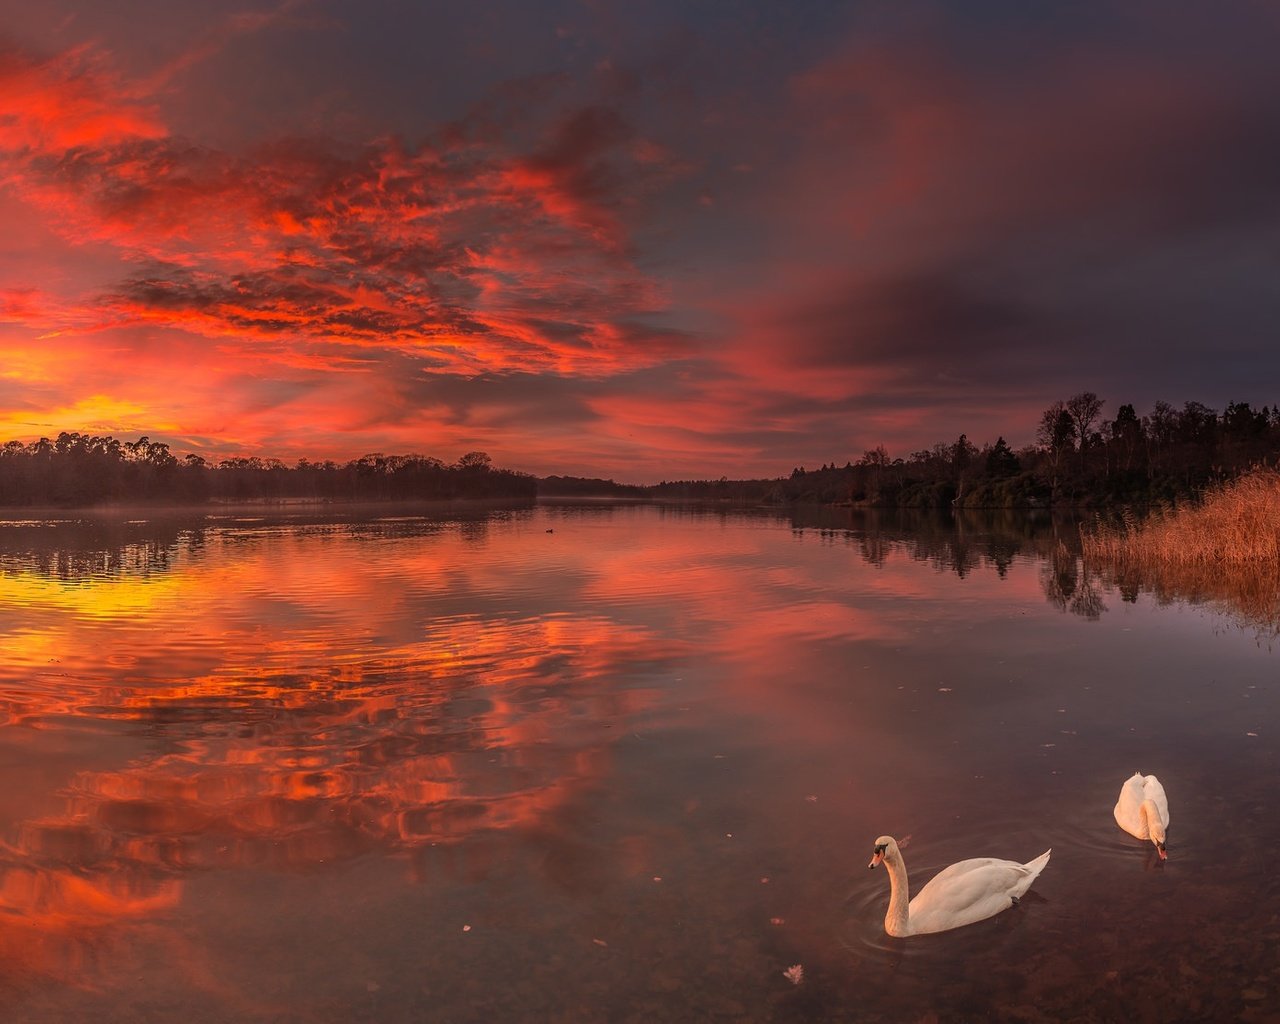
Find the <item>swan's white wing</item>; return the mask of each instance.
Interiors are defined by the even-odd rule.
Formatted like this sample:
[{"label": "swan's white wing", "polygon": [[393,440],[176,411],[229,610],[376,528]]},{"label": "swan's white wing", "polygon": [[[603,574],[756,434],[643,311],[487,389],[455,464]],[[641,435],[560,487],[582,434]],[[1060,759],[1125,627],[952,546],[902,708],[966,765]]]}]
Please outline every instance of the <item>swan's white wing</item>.
[{"label": "swan's white wing", "polygon": [[1044,864],[1032,868],[1012,861],[991,858],[976,858],[952,864],[937,875],[910,901],[909,916],[911,934],[942,931],[983,920],[1011,906],[1013,897],[1023,895]]},{"label": "swan's white wing", "polygon": [[1161,820],[1167,829],[1169,825],[1169,814],[1167,797],[1163,786],[1155,775],[1147,775],[1143,781],[1143,792],[1144,798],[1153,800],[1159,812]]},{"label": "swan's white wing", "polygon": [[1140,839],[1148,839],[1149,835],[1145,822],[1140,812],[1140,808],[1145,797],[1144,790],[1145,778],[1139,773],[1135,773],[1123,785],[1113,812],[1116,822],[1127,832]]}]

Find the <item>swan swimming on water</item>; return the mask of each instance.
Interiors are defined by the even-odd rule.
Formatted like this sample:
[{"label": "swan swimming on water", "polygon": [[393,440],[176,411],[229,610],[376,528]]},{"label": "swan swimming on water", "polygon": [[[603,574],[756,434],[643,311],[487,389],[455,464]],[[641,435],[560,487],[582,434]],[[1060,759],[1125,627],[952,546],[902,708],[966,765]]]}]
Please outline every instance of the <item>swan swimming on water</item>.
[{"label": "swan swimming on water", "polygon": [[935,876],[910,900],[906,869],[898,843],[892,836],[882,836],[876,840],[870,869],[883,863],[888,871],[891,891],[884,927],[888,934],[898,937],[944,931],[984,920],[1014,905],[1029,888],[1048,862],[1050,849],[1026,864],[993,858],[973,858],[954,863]]},{"label": "swan swimming on water", "polygon": [[1167,798],[1163,786],[1155,775],[1144,776],[1138,771],[1123,784],[1113,812],[1116,822],[1127,832],[1139,839],[1149,839],[1155,846],[1161,860],[1167,859],[1166,842],[1166,831],[1170,821]]}]

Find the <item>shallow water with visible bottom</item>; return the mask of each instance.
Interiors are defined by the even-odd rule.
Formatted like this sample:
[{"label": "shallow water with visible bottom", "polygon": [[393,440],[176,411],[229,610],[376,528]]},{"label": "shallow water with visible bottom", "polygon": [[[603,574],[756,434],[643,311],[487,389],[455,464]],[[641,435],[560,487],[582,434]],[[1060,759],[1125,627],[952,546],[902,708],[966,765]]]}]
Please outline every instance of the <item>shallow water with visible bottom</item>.
[{"label": "shallow water with visible bottom", "polygon": [[[813,514],[571,504],[509,510],[100,516],[67,514],[0,521],[0,1019],[10,1022],[811,1021],[1196,1021],[1280,1019],[1280,883],[1276,881],[1277,655],[1268,638],[1211,609],[1111,591],[1082,575],[1047,523],[899,521],[845,510]],[[953,860],[988,855],[1025,861],[1052,847],[1051,863],[1019,906],[977,926],[900,941],[883,933],[888,878],[866,868],[875,837],[897,835],[915,887]],[[1169,860],[1118,830],[1110,814],[1122,781],[1135,770],[1159,774],[1170,796]]]}]

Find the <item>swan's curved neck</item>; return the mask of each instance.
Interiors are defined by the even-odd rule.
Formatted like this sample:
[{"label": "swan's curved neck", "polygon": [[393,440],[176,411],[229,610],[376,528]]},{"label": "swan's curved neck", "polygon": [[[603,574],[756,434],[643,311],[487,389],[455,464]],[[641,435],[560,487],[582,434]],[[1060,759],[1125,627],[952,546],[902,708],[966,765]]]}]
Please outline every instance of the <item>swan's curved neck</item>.
[{"label": "swan's curved neck", "polygon": [[890,881],[890,900],[885,919],[885,928],[887,933],[893,936],[904,936],[909,934],[909,887],[905,865],[899,852],[895,851],[895,855],[885,857],[883,863],[888,872]]},{"label": "swan's curved neck", "polygon": [[1148,836],[1155,837],[1164,826],[1157,806],[1152,799],[1146,798],[1140,806],[1140,813],[1147,827]]}]

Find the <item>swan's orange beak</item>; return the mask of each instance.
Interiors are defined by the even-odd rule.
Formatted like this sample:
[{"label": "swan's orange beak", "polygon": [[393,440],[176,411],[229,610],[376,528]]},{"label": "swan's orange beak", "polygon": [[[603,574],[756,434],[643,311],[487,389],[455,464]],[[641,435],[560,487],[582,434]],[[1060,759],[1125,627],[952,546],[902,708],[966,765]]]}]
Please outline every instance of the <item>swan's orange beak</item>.
[{"label": "swan's orange beak", "polygon": [[1167,852],[1164,842],[1156,844],[1159,859],[1163,861],[1167,859]]},{"label": "swan's orange beak", "polygon": [[884,858],[883,851],[877,850],[873,855],[869,864],[868,863],[868,868],[874,868],[882,862]]}]

